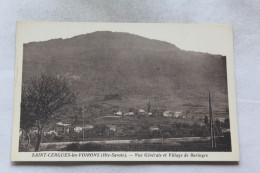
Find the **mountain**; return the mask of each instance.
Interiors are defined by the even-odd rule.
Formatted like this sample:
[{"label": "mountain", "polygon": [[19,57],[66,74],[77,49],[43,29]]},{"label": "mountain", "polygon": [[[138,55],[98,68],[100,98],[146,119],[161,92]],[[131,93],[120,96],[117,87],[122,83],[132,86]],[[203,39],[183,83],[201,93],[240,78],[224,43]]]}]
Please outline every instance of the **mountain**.
[{"label": "mountain", "polygon": [[128,33],[101,31],[92,33],[86,34],[66,39],[57,39],[40,42],[32,42],[24,45],[23,66],[23,83],[25,83],[33,76],[42,73],[54,74],[65,77],[74,89],[79,93],[81,101],[85,103],[94,103],[102,106],[113,107],[115,106],[124,109],[131,107],[142,108],[150,101],[152,106],[157,107],[166,107],[166,109],[182,108],[186,105],[192,105],[188,107],[205,107],[207,104],[207,93],[211,91],[213,103],[220,112],[228,108],[227,97],[226,56],[223,56],[182,50],[172,44],[162,41],[150,39]]}]

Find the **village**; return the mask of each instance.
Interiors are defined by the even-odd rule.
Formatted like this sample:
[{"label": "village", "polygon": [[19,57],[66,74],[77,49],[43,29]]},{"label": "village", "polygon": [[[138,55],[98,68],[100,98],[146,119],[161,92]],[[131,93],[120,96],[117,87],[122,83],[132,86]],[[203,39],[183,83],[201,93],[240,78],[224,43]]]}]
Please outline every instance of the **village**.
[{"label": "village", "polygon": [[[74,141],[108,140],[131,139],[148,139],[157,138],[202,137],[206,137],[210,135],[208,117],[206,114],[204,118],[196,117],[190,113],[179,111],[165,111],[161,113],[154,113],[146,111],[143,109],[139,109],[138,112],[128,112],[116,111],[114,110],[112,115],[98,117],[90,120],[88,115],[85,115],[84,108],[82,108],[82,124],[76,124],[70,123],[66,120],[57,122],[52,127],[45,130],[44,133],[43,142]],[[215,119],[216,135],[220,135],[228,129],[228,119],[219,117]]]},{"label": "village", "polygon": [[[132,118],[132,120],[136,118],[140,120],[140,118],[149,118],[153,117],[153,113],[151,112],[146,112],[145,110],[141,109],[140,109],[137,114],[133,112],[128,112],[124,113],[121,111],[114,111],[113,115],[100,117],[95,119],[95,123],[93,124],[85,124],[84,122],[85,118],[83,118],[83,125],[81,126],[76,126],[72,129],[72,124],[60,122],[57,122],[55,128],[52,130],[48,131],[44,131],[44,136],[53,136],[51,137],[67,134],[74,133],[74,132],[79,134],[82,133],[86,133],[86,134],[90,131],[94,129],[94,125],[102,124],[102,122],[108,120],[107,124],[106,122],[105,124],[105,128],[111,133],[116,132],[121,128],[117,128],[117,126],[118,125],[112,124],[117,122],[115,120],[123,119]],[[178,119],[187,119],[187,116],[182,113],[183,112],[177,111],[174,112],[170,111],[164,111],[163,113],[163,117],[173,118]],[[149,132],[158,131],[160,130],[160,129],[159,125],[153,125],[149,126]],[[205,125],[206,124],[202,123],[201,126]],[[119,127],[121,125],[119,124],[118,124]],[[86,135],[86,139],[88,138]]]},{"label": "village", "polygon": [[[150,102],[148,102],[145,109],[140,108],[138,109],[132,107],[130,108],[121,109],[117,107],[110,107],[110,109],[105,109],[101,106],[94,105],[92,112],[90,107],[83,106],[76,111],[78,113],[74,116],[63,115],[48,124],[43,130],[42,134],[41,145],[44,150],[52,150],[48,146],[56,146],[52,149],[55,150],[79,143],[86,144],[91,143],[95,143],[98,145],[101,143],[108,143],[105,145],[113,145],[109,147],[113,147],[114,143],[121,146],[126,144],[136,146],[138,143],[148,145],[152,144],[161,145],[168,145],[174,147],[183,145],[182,142],[190,141],[191,142],[196,142],[200,141],[209,142],[213,135],[212,128],[214,132],[214,138],[218,139],[229,138],[230,134],[229,125],[229,120],[226,115],[228,113],[224,111],[215,111],[211,121],[207,107],[203,107],[203,109],[193,108],[192,107],[181,109],[168,110],[165,108],[155,107],[151,108]],[[34,146],[39,131],[33,129],[28,133],[24,133],[20,130],[21,147],[25,148],[29,145]],[[105,114],[101,112],[108,112]]]}]

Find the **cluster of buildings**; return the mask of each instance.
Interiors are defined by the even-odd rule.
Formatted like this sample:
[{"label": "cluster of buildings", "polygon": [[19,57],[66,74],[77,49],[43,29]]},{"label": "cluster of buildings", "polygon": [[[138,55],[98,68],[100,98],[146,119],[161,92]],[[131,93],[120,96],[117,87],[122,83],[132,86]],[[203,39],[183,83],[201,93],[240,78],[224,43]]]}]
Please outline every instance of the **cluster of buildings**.
[{"label": "cluster of buildings", "polygon": [[[136,116],[134,115],[143,116],[151,116],[154,114],[151,112],[146,112],[145,110],[141,109],[137,112],[139,113],[129,112],[124,113],[121,111],[115,111],[114,114],[116,116]],[[182,115],[184,114],[180,111],[165,111],[161,114],[165,117],[183,118],[187,118],[187,116],[186,115]]]},{"label": "cluster of buildings", "polygon": [[[57,136],[63,134],[69,134],[71,130],[72,130],[77,133],[81,133],[83,131],[89,131],[94,129],[94,125],[90,124],[87,124],[83,126],[77,126],[73,128],[71,128],[71,124],[59,122],[57,124],[56,122],[55,128],[56,129],[44,132],[44,136],[53,135]],[[128,112],[124,113],[120,111],[116,111],[114,112],[114,116],[136,116],[134,115],[141,116],[151,116],[154,114],[151,112],[147,112],[142,109],[138,110],[138,113],[130,112]],[[182,118],[187,118],[187,116],[183,115],[182,112],[178,111],[172,112],[174,111],[165,111],[161,114],[165,117]],[[110,131],[112,132],[116,132],[117,130],[117,126],[113,124],[105,124],[106,128]],[[153,125],[154,126],[150,126],[149,130],[152,131],[158,131],[160,130],[159,126]]]},{"label": "cluster of buildings", "polygon": [[[52,135],[56,136],[69,134],[74,133],[78,133],[78,134],[86,132],[86,133],[96,131],[99,127],[95,127],[98,126],[91,123],[92,124],[87,124],[79,125],[75,127],[68,123],[67,123],[60,122],[56,123],[52,130],[46,131],[44,132],[44,136],[48,136]],[[126,117],[135,117],[133,116],[142,117],[150,117],[160,115],[164,117],[181,118],[186,119],[188,115],[184,115],[181,111],[160,111],[160,113],[155,112],[153,113],[149,111],[146,111],[142,109],[138,109],[140,110],[125,112],[124,114],[123,112],[118,110],[113,112],[113,116],[106,116],[97,118],[97,119],[110,118],[117,117],[115,118]],[[116,133],[120,131],[121,128],[122,127],[112,123],[102,123],[102,124],[106,130],[110,133]],[[160,127],[157,125],[150,125],[148,129],[147,130],[151,132],[158,131],[160,131]]]}]

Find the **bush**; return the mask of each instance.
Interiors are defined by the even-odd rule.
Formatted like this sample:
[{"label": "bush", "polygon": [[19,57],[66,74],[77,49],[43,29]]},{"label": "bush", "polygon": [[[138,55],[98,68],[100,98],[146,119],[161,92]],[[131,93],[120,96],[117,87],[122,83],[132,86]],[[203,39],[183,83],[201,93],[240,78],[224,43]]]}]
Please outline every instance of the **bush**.
[{"label": "bush", "polygon": [[67,148],[66,146],[65,151],[78,151],[79,149],[79,144],[75,143],[67,145]]},{"label": "bush", "polygon": [[65,148],[63,149],[66,151],[106,151],[105,146],[101,145],[102,144],[90,143],[84,144],[72,143],[74,144],[70,144]]}]

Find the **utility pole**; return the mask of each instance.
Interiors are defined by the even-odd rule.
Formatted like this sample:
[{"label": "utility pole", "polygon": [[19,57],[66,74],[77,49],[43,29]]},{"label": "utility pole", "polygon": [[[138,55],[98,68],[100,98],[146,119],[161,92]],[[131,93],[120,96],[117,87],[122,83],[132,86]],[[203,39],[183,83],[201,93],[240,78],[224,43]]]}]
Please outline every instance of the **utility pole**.
[{"label": "utility pole", "polygon": [[82,113],[83,123],[82,132],[83,130],[83,142],[85,138],[84,133],[85,129],[84,128],[85,126],[84,117],[85,119],[84,112],[86,112],[86,108],[85,110],[84,106],[83,104],[81,112]]},{"label": "utility pole", "polygon": [[209,111],[210,121],[210,125],[211,139],[211,146],[212,148],[216,147],[215,138],[214,125],[213,121],[212,110],[211,102],[210,91],[208,96],[209,104]]}]

